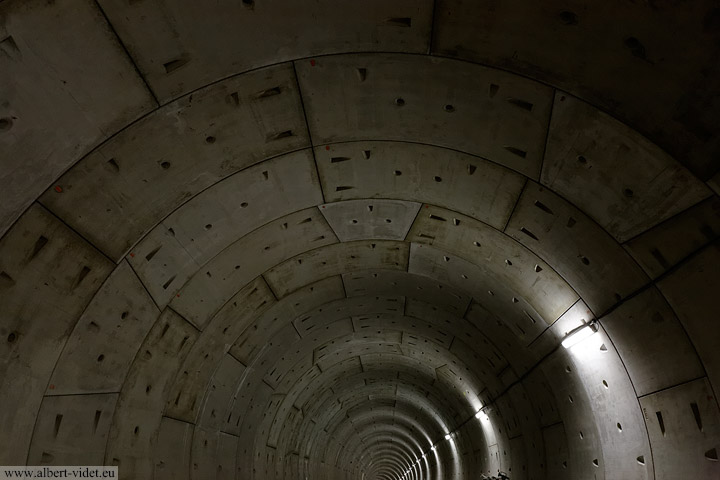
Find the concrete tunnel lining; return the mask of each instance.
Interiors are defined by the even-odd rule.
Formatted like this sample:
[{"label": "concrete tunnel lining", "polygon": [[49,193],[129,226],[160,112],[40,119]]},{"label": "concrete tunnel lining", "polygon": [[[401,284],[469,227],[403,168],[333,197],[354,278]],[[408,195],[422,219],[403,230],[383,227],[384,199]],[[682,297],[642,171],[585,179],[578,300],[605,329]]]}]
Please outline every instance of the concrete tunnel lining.
[{"label": "concrete tunnel lining", "polygon": [[[270,479],[476,478],[504,473],[514,480],[553,478],[635,479],[718,478],[720,439],[720,330],[716,324],[720,177],[717,100],[718,9],[710,1],[675,3],[478,1],[436,0],[352,3],[247,0],[216,5],[108,0],[55,2],[6,0],[0,3],[0,179],[0,333],[3,337],[0,399],[1,465],[116,465],[127,478]],[[599,332],[572,349],[558,347],[569,331],[596,318]]]}]

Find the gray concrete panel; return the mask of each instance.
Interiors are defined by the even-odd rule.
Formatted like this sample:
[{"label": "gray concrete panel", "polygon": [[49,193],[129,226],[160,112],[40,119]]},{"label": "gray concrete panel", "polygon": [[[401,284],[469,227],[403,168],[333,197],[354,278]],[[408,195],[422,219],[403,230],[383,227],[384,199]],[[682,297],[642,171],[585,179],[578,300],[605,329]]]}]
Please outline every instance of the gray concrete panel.
[{"label": "gray concrete panel", "polygon": [[631,299],[600,320],[623,360],[638,397],[654,392],[704,376],[705,372],[694,348],[681,324],[656,287],[652,287]]},{"label": "gray concrete panel", "polygon": [[68,395],[57,397],[45,397],[38,413],[27,461],[27,465],[103,465],[106,444],[118,396],[117,394],[95,394],[93,395]]},{"label": "gray concrete panel", "polygon": [[277,296],[281,298],[307,284],[328,277],[344,273],[348,271],[374,269],[407,270],[409,244],[402,242],[381,240],[376,242],[370,241],[362,241],[334,244],[305,253],[288,260],[268,271],[264,276]]},{"label": "gray concrete panel", "polygon": [[694,206],[627,242],[624,246],[651,278],[656,278],[681,262],[694,252],[716,239],[720,236],[720,198],[714,196]]},{"label": "gray concrete panel", "polygon": [[555,97],[541,179],[542,183],[582,210],[621,243],[635,236],[706,198],[712,194],[709,188],[666,153],[633,130],[594,107],[571,96],[558,92]]},{"label": "gray concrete panel", "polygon": [[131,367],[120,394],[109,436],[105,460],[105,465],[116,465],[128,476],[139,478],[151,478],[154,466],[154,453],[166,399],[173,380],[185,357],[189,352],[198,335],[195,328],[171,310],[165,309],[143,342]]},{"label": "gray concrete panel", "polygon": [[[38,0],[26,1],[4,1],[0,9],[0,84],[2,92],[0,111],[3,127],[0,131],[0,149],[3,167],[0,171],[0,181],[3,187],[3,201],[0,210],[0,237],[47,186],[89,150],[156,106],[156,102],[139,76],[94,2],[75,0],[59,4],[50,4]],[[64,28],[72,22],[74,29]]]},{"label": "gray concrete panel", "polygon": [[[671,153],[680,157],[700,176],[706,178],[718,169],[713,161],[718,151],[718,136],[712,133],[717,117],[707,110],[710,105],[717,106],[710,92],[719,79],[715,67],[715,49],[702,47],[708,38],[716,38],[717,34],[709,25],[716,4],[710,0],[679,4],[655,4],[624,2],[601,4],[590,2],[570,4],[557,0],[538,2],[510,1],[500,4],[487,0],[472,2],[441,0],[436,5],[432,53],[493,65],[553,84],[589,101],[627,121]],[[688,85],[694,86],[693,94],[685,90]]]},{"label": "gray concrete panel", "polygon": [[341,242],[369,239],[404,240],[411,225],[420,207],[420,203],[391,200],[376,199],[371,201],[363,200],[352,200],[323,204],[319,208]]},{"label": "gray concrete panel", "polygon": [[[144,235],[160,221],[189,199],[228,176],[269,158],[309,146],[292,66],[286,64],[227,79],[157,110],[131,126],[91,153],[58,180],[59,192],[52,185],[42,197],[42,202],[112,258],[119,259]],[[279,93],[268,97],[261,96],[268,89],[277,89]]]},{"label": "gray concrete panel", "polygon": [[657,284],[659,288],[679,318],[698,354],[715,392],[720,391],[720,328],[718,328],[717,305],[716,300],[718,289],[717,273],[720,269],[720,244],[716,242],[694,256]]},{"label": "gray concrete panel", "polygon": [[326,200],[331,201],[372,198],[394,198],[429,203],[462,212],[499,229],[503,228],[522,189],[525,180],[521,175],[487,160],[450,149],[414,143],[373,141],[345,142],[315,148],[315,155]]},{"label": "gray concrete panel", "polygon": [[337,238],[314,206],[275,220],[240,238],[221,252],[190,278],[169,304],[174,309],[195,324],[202,324],[211,316],[241,287],[270,268],[294,256],[322,246],[337,242]]},{"label": "gray concrete panel", "polygon": [[[310,131],[315,144],[377,139],[425,143],[450,148],[491,160],[535,179],[539,177],[553,93],[547,86],[507,73],[472,64],[445,59],[405,55],[343,55],[323,57],[313,65],[309,62],[296,62],[297,73],[307,112]],[[493,96],[493,86],[503,88],[503,96]],[[358,78],[358,69],[365,69],[365,79]]]},{"label": "gray concrete panel", "polygon": [[470,302],[470,297],[465,291],[437,282],[434,278],[403,272],[382,270],[375,272],[354,272],[343,275],[343,281],[348,297],[380,295],[384,296],[399,295],[409,299],[416,299],[439,307],[459,317],[463,316]]},{"label": "gray concrete panel", "polygon": [[128,264],[123,261],[113,272],[94,297],[79,319],[71,333],[55,366],[50,382],[53,388],[46,391],[46,395],[58,395],[112,392],[119,392],[140,345],[159,315],[159,311]]},{"label": "gray concrete panel", "polygon": [[251,323],[254,319],[268,309],[276,301],[261,277],[249,284],[234,296],[218,314],[211,319],[190,349],[168,392],[164,414],[170,417],[190,423],[195,423],[200,412],[200,408],[213,374],[217,369],[223,357],[235,340]]},{"label": "gray concrete panel", "polygon": [[128,259],[159,306],[163,307],[200,268],[224,249],[239,239],[267,223],[294,212],[320,203],[322,199],[311,154],[308,150],[279,157],[241,171],[200,194],[177,210],[156,227],[130,252]]},{"label": "gray concrete panel", "polygon": [[531,251],[510,237],[474,219],[458,213],[430,205],[426,205],[418,216],[408,236],[408,241],[429,245],[457,255],[480,266],[485,271],[487,276],[495,279],[521,295],[512,301],[520,308],[520,301],[529,302],[545,321],[550,324],[578,299],[577,295],[563,279],[548,265]]},{"label": "gray concrete panel", "polygon": [[171,418],[163,417],[158,434],[153,478],[157,480],[189,479],[190,471],[190,457],[194,425],[176,420]]},{"label": "gray concrete panel", "polygon": [[246,367],[229,354],[224,354],[217,368],[213,373],[209,387],[205,393],[197,420],[197,425],[210,430],[221,430],[228,421],[232,406],[234,396],[239,386],[238,384]]},{"label": "gray concrete panel", "polygon": [[547,189],[533,183],[528,183],[508,224],[506,232],[548,262],[579,294],[598,316],[623,298],[647,283],[647,277],[624,250],[601,228],[577,209]]},{"label": "gray concrete panel", "polygon": [[720,444],[720,415],[716,399],[706,378],[703,378],[643,397],[640,400],[652,448],[657,480],[681,478],[714,479],[720,475],[720,464],[715,457]]},{"label": "gray concrete panel", "polygon": [[236,73],[300,57],[350,51],[394,51],[424,53],[428,47],[432,16],[432,2],[404,0],[389,5],[379,0],[358,4],[343,4],[343,15],[337,15],[335,3],[328,0],[308,5],[286,0],[261,3],[250,2],[222,5],[200,5],[192,3],[172,5],[160,4],[129,5],[119,0],[101,0],[101,4],[145,77],[163,103],[177,96]]},{"label": "gray concrete panel", "polygon": [[196,426],[193,433],[190,478],[194,480],[204,480],[208,479],[223,480],[235,480],[235,458],[239,440],[238,437],[202,427]]},{"label": "gray concrete panel", "polygon": [[54,366],[70,333],[80,314],[112,270],[113,264],[43,208],[35,203],[0,241],[0,297],[2,304],[0,311],[0,332],[5,340],[0,348],[0,429],[5,433],[0,440],[0,464],[19,465],[26,461],[32,431],[26,424],[33,424],[49,381]]}]

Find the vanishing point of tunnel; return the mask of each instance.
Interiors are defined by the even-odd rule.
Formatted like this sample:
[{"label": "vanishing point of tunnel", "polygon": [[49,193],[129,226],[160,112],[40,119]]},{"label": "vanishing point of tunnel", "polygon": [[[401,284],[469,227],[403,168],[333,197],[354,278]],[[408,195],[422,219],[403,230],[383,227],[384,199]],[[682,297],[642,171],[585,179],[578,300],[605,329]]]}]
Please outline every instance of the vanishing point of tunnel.
[{"label": "vanishing point of tunnel", "polygon": [[720,439],[720,196],[720,3],[709,0],[0,0],[0,466],[109,466],[124,480],[481,480],[719,480]]}]

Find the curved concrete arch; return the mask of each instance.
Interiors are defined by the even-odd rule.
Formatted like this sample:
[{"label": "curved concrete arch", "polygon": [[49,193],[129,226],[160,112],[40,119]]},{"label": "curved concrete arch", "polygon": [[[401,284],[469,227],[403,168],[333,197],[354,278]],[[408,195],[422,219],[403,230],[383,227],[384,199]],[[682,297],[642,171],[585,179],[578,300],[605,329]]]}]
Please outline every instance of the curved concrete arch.
[{"label": "curved concrete arch", "polygon": [[[514,479],[573,478],[632,479],[717,478],[720,443],[720,336],[713,324],[720,227],[720,179],[717,100],[718,8],[711,2],[561,2],[433,0],[365,3],[244,0],[235,4],[5,1],[0,3],[0,272],[0,426],[0,463],[11,465],[118,465],[124,477],[166,479],[273,479],[469,478],[504,473]],[[597,332],[569,350],[559,346],[568,333],[591,321]],[[434,447],[417,463],[411,453],[430,440]],[[363,438],[384,442],[364,451]],[[383,460],[364,463],[371,452]]]}]

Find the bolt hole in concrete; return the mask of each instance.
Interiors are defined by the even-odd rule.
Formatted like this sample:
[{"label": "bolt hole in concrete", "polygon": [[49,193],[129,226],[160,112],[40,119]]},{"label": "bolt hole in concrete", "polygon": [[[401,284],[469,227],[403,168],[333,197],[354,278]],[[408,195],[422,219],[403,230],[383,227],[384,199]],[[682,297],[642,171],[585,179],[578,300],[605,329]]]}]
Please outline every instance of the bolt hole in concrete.
[{"label": "bolt hole in concrete", "polygon": [[11,129],[13,125],[13,122],[11,118],[5,117],[7,118],[0,118],[0,130],[6,131]]},{"label": "bolt hole in concrete", "polygon": [[399,176],[402,175],[402,172],[398,170],[396,170],[393,172],[395,176]]},{"label": "bolt hole in concrete", "polygon": [[7,339],[8,343],[13,343],[16,341],[17,337],[16,333],[15,332],[11,332],[8,336]]},{"label": "bolt hole in concrete", "polygon": [[562,23],[569,26],[578,24],[578,19],[577,15],[573,12],[569,11],[562,11],[559,16]]},{"label": "bolt hole in concrete", "polygon": [[444,106],[444,111],[450,113],[454,112],[455,111],[455,107],[452,105],[448,104]]},{"label": "bolt hole in concrete", "polygon": [[213,136],[207,136],[205,140],[207,144],[212,144],[216,142],[216,138]]},{"label": "bolt hole in concrete", "polygon": [[435,175],[434,180],[439,183],[440,182],[442,182],[442,178],[438,176],[436,176]]},{"label": "bolt hole in concrete", "polygon": [[97,362],[99,362],[99,363],[103,361],[105,357],[104,358],[104,354],[100,354],[97,358]]},{"label": "bolt hole in concrete", "polygon": [[587,163],[587,159],[582,155],[579,155],[577,158],[578,162],[582,163],[580,164],[585,164]]},{"label": "bolt hole in concrete", "polygon": [[629,198],[633,197],[634,193],[633,190],[629,189],[630,188],[625,188],[623,191],[624,196],[628,198]]},{"label": "bolt hole in concrete", "polygon": [[165,161],[161,163],[161,167],[166,170],[170,168],[171,164],[170,162]]},{"label": "bolt hole in concrete", "polygon": [[395,99],[395,104],[398,106],[403,106],[405,105],[405,101],[403,98],[399,97]]}]

